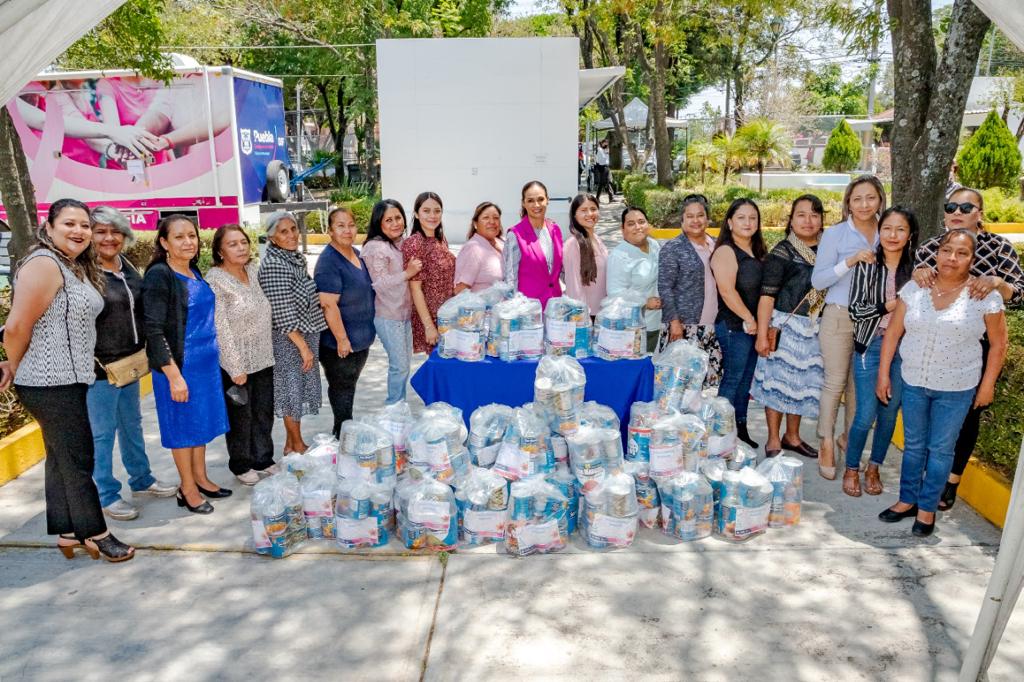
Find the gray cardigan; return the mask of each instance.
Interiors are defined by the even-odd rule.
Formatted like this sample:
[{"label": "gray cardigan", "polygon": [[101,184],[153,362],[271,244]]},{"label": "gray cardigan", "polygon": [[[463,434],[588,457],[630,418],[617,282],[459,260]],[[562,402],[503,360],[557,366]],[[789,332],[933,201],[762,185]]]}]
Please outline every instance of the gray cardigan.
[{"label": "gray cardigan", "polygon": [[699,324],[704,305],[705,265],[695,248],[684,233],[668,242],[661,248],[658,269],[658,294],[662,303],[662,323],[667,324],[678,319],[685,325]]}]

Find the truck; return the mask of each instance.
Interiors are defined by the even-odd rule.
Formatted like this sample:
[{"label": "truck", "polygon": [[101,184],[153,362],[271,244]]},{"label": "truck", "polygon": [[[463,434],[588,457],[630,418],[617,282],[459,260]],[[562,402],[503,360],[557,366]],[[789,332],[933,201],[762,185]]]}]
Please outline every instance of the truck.
[{"label": "truck", "polygon": [[[51,203],[66,196],[94,205],[108,205],[124,211],[134,229],[153,230],[163,216],[180,213],[194,217],[202,229],[232,223],[258,225],[261,205],[288,201],[291,166],[287,146],[282,81],[228,66],[192,65],[176,66],[171,80],[165,83],[125,70],[42,73],[6,104],[26,154],[41,221]],[[0,203],[0,218],[7,217]]]}]

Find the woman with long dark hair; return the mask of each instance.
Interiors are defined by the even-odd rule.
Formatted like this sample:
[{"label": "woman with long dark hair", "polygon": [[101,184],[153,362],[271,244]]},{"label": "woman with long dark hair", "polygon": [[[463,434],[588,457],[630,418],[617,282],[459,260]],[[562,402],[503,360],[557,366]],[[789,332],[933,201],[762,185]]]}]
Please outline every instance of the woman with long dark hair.
[{"label": "woman with long dark hair", "polygon": [[537,179],[525,184],[521,191],[521,220],[512,228],[504,250],[505,280],[526,296],[540,300],[543,308],[550,298],[560,296],[562,291],[560,279],[563,266],[563,242],[561,230],[557,224],[546,217],[549,199],[547,187]]},{"label": "woman with long dark hair", "polygon": [[750,438],[747,427],[747,417],[750,389],[757,361],[755,344],[758,327],[756,312],[760,293],[763,264],[767,251],[762,234],[760,212],[755,202],[743,198],[733,201],[728,210],[711,258],[711,267],[715,277],[719,301],[715,331],[722,348],[723,370],[718,396],[725,397],[735,409],[738,437],[753,449],[759,445]]},{"label": "woman with long dark hair", "polygon": [[430,353],[437,344],[439,339],[436,323],[437,311],[443,303],[454,295],[455,256],[450,252],[444,235],[442,221],[443,204],[440,197],[435,193],[427,191],[418,195],[414,203],[413,222],[410,235],[402,244],[401,249],[405,268],[414,258],[426,265],[409,280],[409,289],[413,307],[412,323],[413,349],[415,353]]},{"label": "woman with long dark hair", "polygon": [[479,204],[474,211],[466,243],[462,246],[456,259],[454,279],[456,294],[468,289],[473,292],[482,291],[503,278],[503,257],[504,241],[502,233],[501,210],[496,204],[486,201]]},{"label": "woman with long dark hair", "polygon": [[607,296],[607,266],[608,252],[602,241],[594,232],[600,217],[598,199],[594,195],[581,193],[571,201],[569,211],[569,226],[571,236],[565,241],[563,251],[563,269],[566,295],[583,302],[587,305],[591,316],[596,316],[600,308],[601,301]]}]

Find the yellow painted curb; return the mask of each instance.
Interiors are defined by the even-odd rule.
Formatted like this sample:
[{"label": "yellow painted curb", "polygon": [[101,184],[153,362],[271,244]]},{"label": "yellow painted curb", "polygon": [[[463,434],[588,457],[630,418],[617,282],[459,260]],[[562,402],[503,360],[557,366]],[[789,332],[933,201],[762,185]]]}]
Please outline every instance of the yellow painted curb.
[{"label": "yellow painted curb", "polygon": [[[16,478],[43,459],[45,452],[41,431],[37,423],[33,421],[17,430],[0,440],[0,486]],[[140,380],[140,395],[145,396],[152,392],[152,380],[151,375],[147,375]]]},{"label": "yellow painted curb", "polygon": [[[310,233],[306,235],[307,244],[312,245],[326,245],[330,243],[330,236],[326,234],[316,233]],[[357,234],[354,243],[358,245],[364,243],[366,236],[365,234]]]},{"label": "yellow painted curb", "polygon": [[[682,231],[678,228],[652,228],[650,232],[650,236],[659,240],[667,240],[678,236]],[[721,228],[709,227],[706,232],[713,237],[718,237]],[[763,231],[784,231],[785,227],[763,227]]]},{"label": "yellow painted curb", "polygon": [[1024,233],[1024,223],[986,223],[984,227],[986,231],[1004,234],[1015,234]]}]

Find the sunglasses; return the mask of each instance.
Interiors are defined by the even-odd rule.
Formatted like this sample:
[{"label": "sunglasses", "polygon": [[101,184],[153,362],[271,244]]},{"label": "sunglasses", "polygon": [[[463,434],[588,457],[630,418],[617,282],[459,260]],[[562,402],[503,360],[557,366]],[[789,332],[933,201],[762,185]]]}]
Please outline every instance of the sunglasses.
[{"label": "sunglasses", "polygon": [[943,208],[946,214],[953,214],[959,209],[961,213],[966,215],[979,208],[979,207],[969,202],[957,203],[951,202],[945,204]]}]

